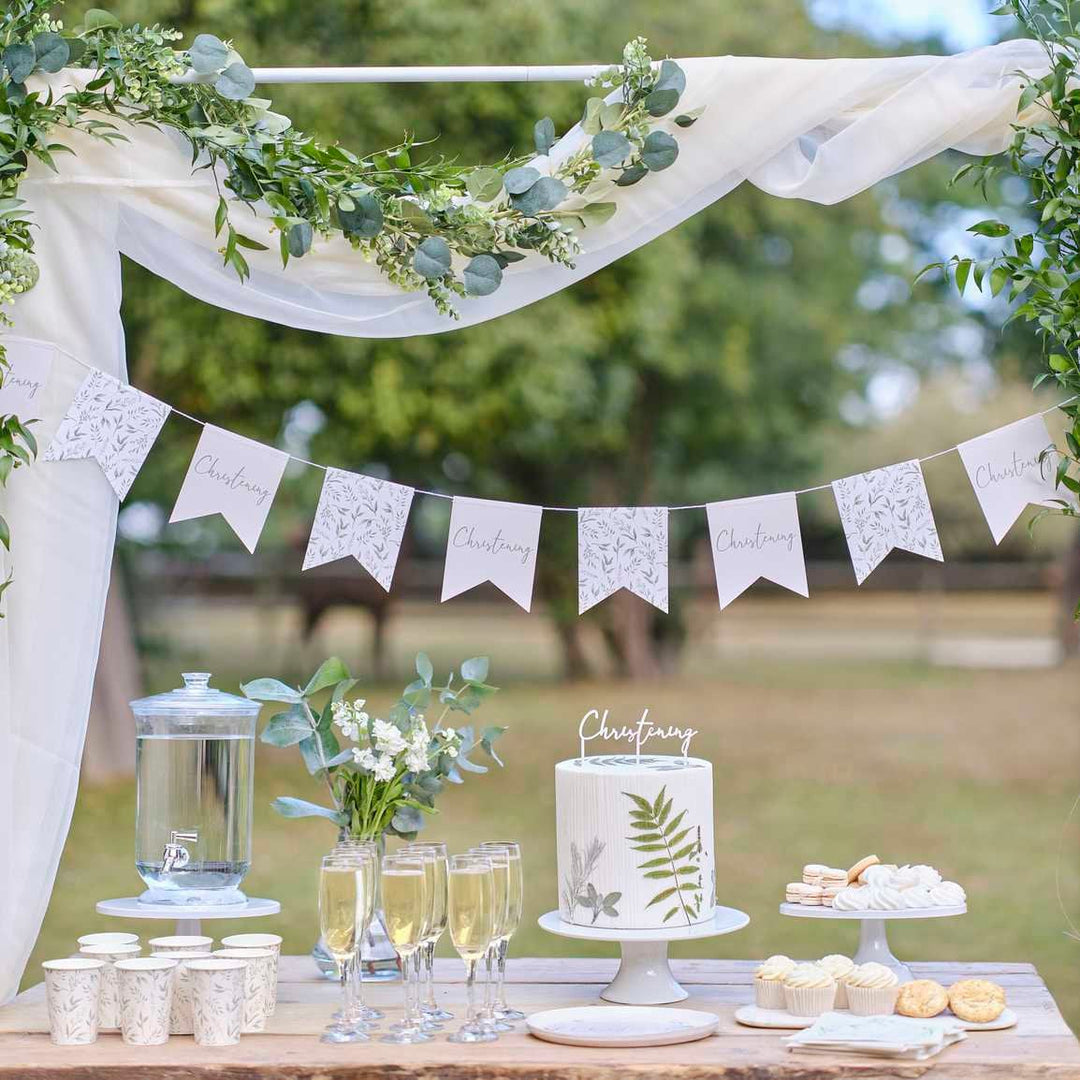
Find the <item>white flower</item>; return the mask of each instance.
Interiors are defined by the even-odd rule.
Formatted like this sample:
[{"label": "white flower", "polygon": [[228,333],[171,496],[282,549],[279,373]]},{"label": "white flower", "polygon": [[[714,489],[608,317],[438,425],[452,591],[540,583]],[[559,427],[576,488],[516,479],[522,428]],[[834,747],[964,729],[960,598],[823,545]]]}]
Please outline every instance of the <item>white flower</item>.
[{"label": "white flower", "polygon": [[387,754],[381,754],[375,760],[372,772],[375,779],[379,781],[387,781],[392,780],[396,772],[396,766],[393,757]]},{"label": "white flower", "polygon": [[445,739],[450,740],[456,737],[456,730],[452,727],[446,727],[439,732]]},{"label": "white flower", "polygon": [[366,770],[371,771],[375,768],[376,762],[375,756],[369,748],[360,749],[354,746],[352,753],[355,764]]},{"label": "white flower", "polygon": [[406,748],[406,741],[395,725],[388,721],[377,719],[372,724],[372,737],[379,752],[394,757]]},{"label": "white flower", "polygon": [[456,758],[459,752],[457,747],[453,745],[448,745],[443,752],[452,759]]},{"label": "white flower", "polygon": [[350,715],[350,706],[347,702],[339,701],[334,701],[331,706],[332,717],[335,723],[348,719]]},{"label": "white flower", "polygon": [[342,719],[333,721],[339,729],[345,738],[356,740],[359,730],[358,726],[354,721]]},{"label": "white flower", "polygon": [[416,774],[422,773],[428,771],[428,760],[426,748],[413,746],[408,751],[405,758],[405,762],[407,770]]}]

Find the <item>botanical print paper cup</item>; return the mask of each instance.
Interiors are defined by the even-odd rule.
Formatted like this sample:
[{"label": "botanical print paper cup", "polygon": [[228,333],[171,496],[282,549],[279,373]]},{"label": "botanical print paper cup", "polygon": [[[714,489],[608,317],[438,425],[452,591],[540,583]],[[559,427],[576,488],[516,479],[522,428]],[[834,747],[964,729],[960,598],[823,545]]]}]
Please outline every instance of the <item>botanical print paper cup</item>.
[{"label": "botanical print paper cup", "polygon": [[176,960],[157,957],[137,957],[116,962],[115,970],[119,987],[121,1034],[125,1043],[135,1045],[157,1045],[167,1042],[169,1038],[173,972],[177,964]]},{"label": "botanical print paper cup", "polygon": [[104,961],[105,965],[101,971],[99,997],[98,1031],[117,1031],[120,1027],[120,1006],[118,984],[114,965],[116,961],[137,957],[141,950],[138,944],[109,944],[84,944],[80,949],[80,955]]},{"label": "botanical print paper cup", "polygon": [[200,935],[173,935],[151,938],[148,943],[152,951],[160,951],[179,952],[189,954],[209,952],[213,945],[213,938]]},{"label": "botanical print paper cup", "polygon": [[80,949],[87,946],[102,945],[127,946],[139,944],[139,935],[133,933],[119,932],[99,932],[82,935],[77,940]]},{"label": "botanical print paper cup", "polygon": [[43,962],[51,1041],[57,1045],[79,1045],[93,1043],[97,1040],[100,976],[106,962],[88,957],[74,957]]},{"label": "botanical print paper cup", "polygon": [[239,1042],[243,1021],[247,965],[245,961],[214,957],[206,959],[192,959],[187,965],[192,987],[194,1037],[197,1045],[218,1046],[235,1044]]},{"label": "botanical print paper cup", "polygon": [[173,972],[172,985],[172,995],[170,1011],[170,1035],[193,1035],[193,1008],[191,979],[187,969],[188,962],[198,959],[210,958],[210,952],[189,954],[187,953],[162,951],[153,953],[154,957],[177,960],[177,965]]},{"label": "botanical print paper cup", "polygon": [[243,933],[225,937],[221,941],[222,947],[230,949],[268,949],[274,953],[274,972],[272,992],[271,1015],[275,1012],[277,1001],[278,967],[281,947],[283,939],[280,935],[265,933]]},{"label": "botanical print paper cup", "polygon": [[276,978],[276,954],[268,949],[225,949],[216,950],[213,955],[220,958],[242,960],[246,965],[244,1016],[242,1031],[247,1033],[265,1030],[266,1022],[272,1011]]}]

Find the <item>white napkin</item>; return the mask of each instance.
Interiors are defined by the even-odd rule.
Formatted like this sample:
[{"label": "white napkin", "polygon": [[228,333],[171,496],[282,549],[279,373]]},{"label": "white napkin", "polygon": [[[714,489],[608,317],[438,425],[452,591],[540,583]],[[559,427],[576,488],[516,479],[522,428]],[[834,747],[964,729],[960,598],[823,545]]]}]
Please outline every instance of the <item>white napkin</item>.
[{"label": "white napkin", "polygon": [[830,1012],[819,1017],[812,1026],[782,1039],[790,1050],[802,1052],[846,1052],[921,1060],[934,1056],[946,1047],[965,1038],[967,1033],[957,1021],[950,1019],[918,1019],[892,1015],[861,1017],[845,1013]]}]

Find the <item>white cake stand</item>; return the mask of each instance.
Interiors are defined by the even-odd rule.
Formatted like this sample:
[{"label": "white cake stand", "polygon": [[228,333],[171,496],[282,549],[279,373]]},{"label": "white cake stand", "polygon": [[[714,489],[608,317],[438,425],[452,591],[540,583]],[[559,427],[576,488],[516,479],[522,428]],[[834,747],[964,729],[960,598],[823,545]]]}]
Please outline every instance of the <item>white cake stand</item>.
[{"label": "white cake stand", "polygon": [[951,906],[901,910],[839,911],[833,908],[787,903],[782,903],[779,908],[781,914],[801,918],[860,920],[860,936],[858,949],[853,959],[858,965],[873,960],[895,971],[901,981],[911,981],[913,977],[911,970],[892,954],[887,940],[886,925],[888,921],[951,917],[965,914],[967,910],[966,904]]},{"label": "white cake stand", "polygon": [[96,905],[97,914],[131,919],[176,920],[176,935],[201,935],[201,921],[205,919],[242,919],[273,915],[280,912],[280,903],[275,900],[250,897],[243,903],[228,905],[179,905],[141,902],[137,896],[99,901]]},{"label": "white cake stand", "polygon": [[733,908],[717,906],[710,920],[689,926],[638,930],[594,927],[569,923],[561,918],[559,911],[548,912],[538,920],[540,927],[553,934],[570,938],[619,944],[621,951],[621,962],[616,976],[600,995],[605,1000],[621,1004],[640,1005],[660,1005],[682,1001],[689,996],[671,972],[667,952],[668,942],[707,938],[735,932],[745,927],[751,921],[746,913]]}]

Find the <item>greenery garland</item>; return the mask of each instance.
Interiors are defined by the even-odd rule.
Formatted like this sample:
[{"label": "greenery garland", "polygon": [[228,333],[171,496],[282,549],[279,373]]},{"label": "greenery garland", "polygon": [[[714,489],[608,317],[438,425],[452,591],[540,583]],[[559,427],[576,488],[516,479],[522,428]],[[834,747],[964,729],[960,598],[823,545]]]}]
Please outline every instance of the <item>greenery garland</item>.
[{"label": "greenery garland", "polygon": [[[580,149],[545,173],[521,156],[490,166],[460,166],[441,157],[413,158],[419,144],[409,136],[397,146],[363,157],[300,132],[265,99],[254,97],[254,76],[230,43],[204,33],[183,50],[173,46],[182,34],[156,25],[124,27],[106,10],[90,9],[81,26],[69,31],[48,15],[53,0],[14,0],[0,18],[0,322],[11,323],[2,308],[37,282],[30,217],[18,195],[19,183],[32,159],[56,169],[55,156],[70,149],[54,138],[64,127],[112,142],[125,138],[118,121],[172,127],[190,142],[195,162],[211,166],[220,188],[214,227],[224,262],[244,280],[250,271],[243,251],[266,249],[235,226],[232,213],[238,203],[269,219],[277,231],[282,265],[309,252],[315,238],[340,234],[391,281],[405,290],[426,290],[439,311],[452,316],[454,297],[489,295],[501,285],[503,269],[534,251],[568,268],[580,250],[579,231],[610,219],[617,203],[590,199],[601,181],[627,187],[674,164],[680,148],[672,133],[657,126],[667,116],[680,128],[690,127],[702,110],[675,113],[685,86],[685,73],[672,59],[654,64],[641,37],[625,46],[621,65],[606,70],[592,82],[605,95],[589,97],[581,122],[587,136]],[[16,416],[0,415],[0,487],[37,453],[32,433]],[[57,95],[27,88],[29,77],[76,66],[92,71],[84,87]],[[535,153],[546,156],[557,139],[554,122],[547,116],[534,125]],[[0,545],[10,548],[9,527],[0,516]],[[0,386],[7,366],[0,342]],[[0,596],[11,581],[0,581]]]}]

